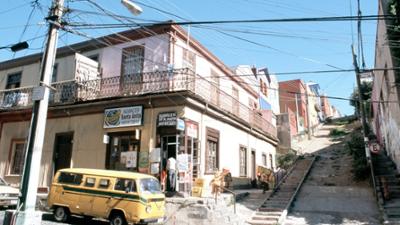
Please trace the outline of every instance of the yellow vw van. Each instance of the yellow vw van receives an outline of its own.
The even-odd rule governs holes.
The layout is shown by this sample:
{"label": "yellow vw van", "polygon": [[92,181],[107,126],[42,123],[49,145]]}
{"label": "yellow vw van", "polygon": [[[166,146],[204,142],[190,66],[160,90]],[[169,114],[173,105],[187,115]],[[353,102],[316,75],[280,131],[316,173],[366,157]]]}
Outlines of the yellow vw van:
{"label": "yellow vw van", "polygon": [[48,198],[48,206],[53,209],[54,218],[60,222],[65,222],[70,215],[80,215],[86,218],[104,218],[109,220],[111,225],[125,225],[129,223],[138,223],[142,224],[153,223],[162,223],[165,215],[165,196],[161,191],[159,181],[152,176],[139,173],[107,170],[87,169],[72,168],[59,170],[56,174],[53,180]]}

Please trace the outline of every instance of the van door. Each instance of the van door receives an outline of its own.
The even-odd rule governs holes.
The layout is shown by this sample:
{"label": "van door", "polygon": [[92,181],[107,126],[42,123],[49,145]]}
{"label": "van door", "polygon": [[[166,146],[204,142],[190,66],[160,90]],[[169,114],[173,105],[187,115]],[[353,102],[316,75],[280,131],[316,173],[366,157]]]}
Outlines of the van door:
{"label": "van door", "polygon": [[79,201],[79,197],[81,194],[79,190],[81,189],[80,185],[82,182],[82,175],[73,173],[62,172],[59,177],[58,182],[62,187],[61,189],[57,189],[61,191],[58,204],[68,206],[71,213],[79,213],[79,209],[76,208],[76,205]]}
{"label": "van door", "polygon": [[86,215],[90,215],[92,214],[92,210],[93,202],[95,197],[94,192],[93,194],[95,188],[96,178],[91,176],[88,176],[84,178],[84,183],[82,188],[82,192],[80,195],[79,199],[78,206],[80,210],[81,214]]}
{"label": "van door", "polygon": [[110,210],[111,210],[109,206],[110,202],[111,202],[113,197],[112,198],[113,192],[112,194],[111,180],[108,178],[100,178],[96,189],[97,193],[92,202],[91,215],[97,217],[105,218],[107,217]]}

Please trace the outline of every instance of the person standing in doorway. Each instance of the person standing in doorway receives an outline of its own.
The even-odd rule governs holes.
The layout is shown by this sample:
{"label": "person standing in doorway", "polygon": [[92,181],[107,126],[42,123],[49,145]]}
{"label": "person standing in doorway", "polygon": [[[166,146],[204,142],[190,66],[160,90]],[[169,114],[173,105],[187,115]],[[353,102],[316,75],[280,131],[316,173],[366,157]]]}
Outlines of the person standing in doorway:
{"label": "person standing in doorway", "polygon": [[169,191],[173,192],[175,191],[176,169],[176,162],[175,158],[171,157],[167,160],[167,164],[166,168],[168,172],[168,180],[170,185],[169,186]]}

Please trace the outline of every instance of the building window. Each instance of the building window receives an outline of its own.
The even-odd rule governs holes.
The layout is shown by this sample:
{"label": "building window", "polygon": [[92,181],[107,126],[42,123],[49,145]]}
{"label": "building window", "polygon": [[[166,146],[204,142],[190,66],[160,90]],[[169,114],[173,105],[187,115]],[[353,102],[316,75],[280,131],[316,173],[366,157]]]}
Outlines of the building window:
{"label": "building window", "polygon": [[9,74],[7,78],[6,89],[10,89],[19,88],[21,84],[21,82],[22,72],[19,72],[15,73]]}
{"label": "building window", "polygon": [[262,154],[262,165],[266,167],[267,165],[267,158],[266,154]]}
{"label": "building window", "polygon": [[240,172],[240,176],[246,176],[247,174],[247,150],[244,146],[240,146],[239,155],[239,162]]}
{"label": "building window", "polygon": [[122,62],[122,76],[125,77],[140,74],[143,72],[144,56],[144,47],[142,46],[133,46],[135,47],[131,47],[123,49]]}
{"label": "building window", "polygon": [[194,52],[190,51],[187,49],[183,49],[183,68],[188,68],[192,70],[192,71],[196,71],[196,57]]}
{"label": "building window", "polygon": [[233,114],[238,115],[239,115],[239,91],[236,87],[232,87],[233,104],[232,106]]}
{"label": "building window", "polygon": [[273,164],[274,166],[273,162],[273,158],[272,154],[269,154],[270,166],[270,168],[273,170],[274,169]]}
{"label": "building window", "polygon": [[23,171],[25,155],[25,143],[23,140],[20,140],[16,141],[12,141],[11,151],[10,160],[9,175],[21,175]]}
{"label": "building window", "polygon": [[206,158],[205,167],[206,165],[205,173],[211,174],[215,172],[215,171],[219,169],[219,131],[209,128],[207,128],[206,151]]}
{"label": "building window", "polygon": [[211,79],[210,98],[212,103],[216,105],[219,105],[219,88],[220,84],[219,81],[219,77],[217,73],[213,70],[211,70]]}

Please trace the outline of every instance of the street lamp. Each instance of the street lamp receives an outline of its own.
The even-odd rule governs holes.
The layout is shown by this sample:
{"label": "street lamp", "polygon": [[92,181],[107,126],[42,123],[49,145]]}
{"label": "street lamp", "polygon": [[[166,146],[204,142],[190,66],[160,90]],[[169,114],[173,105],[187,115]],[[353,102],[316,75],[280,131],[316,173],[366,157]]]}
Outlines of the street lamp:
{"label": "street lamp", "polygon": [[141,7],[134,3],[128,0],[121,0],[121,2],[129,11],[135,15],[137,15],[141,14],[143,10],[142,9]]}

